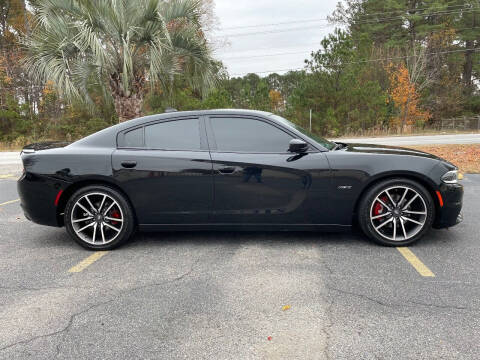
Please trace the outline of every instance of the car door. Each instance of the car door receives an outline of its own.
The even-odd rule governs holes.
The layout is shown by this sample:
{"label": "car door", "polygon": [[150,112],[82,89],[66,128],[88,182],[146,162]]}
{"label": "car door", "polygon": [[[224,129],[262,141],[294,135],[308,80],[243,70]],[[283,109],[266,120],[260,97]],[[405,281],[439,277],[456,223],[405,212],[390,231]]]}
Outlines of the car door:
{"label": "car door", "polygon": [[288,152],[289,142],[296,136],[272,121],[262,118],[242,116],[209,116],[207,124],[207,130],[214,175],[214,212],[213,219],[215,223],[258,224],[322,224],[326,221],[327,201],[330,185],[330,171],[326,157],[323,153],[313,148],[307,153],[300,155]]}
{"label": "car door", "polygon": [[113,176],[120,184],[132,202],[140,224],[191,224],[207,222],[212,209],[213,201],[213,184],[212,165],[206,141],[205,127],[203,119],[199,117],[191,117],[161,121],[125,131],[118,136],[118,149],[112,154]]}

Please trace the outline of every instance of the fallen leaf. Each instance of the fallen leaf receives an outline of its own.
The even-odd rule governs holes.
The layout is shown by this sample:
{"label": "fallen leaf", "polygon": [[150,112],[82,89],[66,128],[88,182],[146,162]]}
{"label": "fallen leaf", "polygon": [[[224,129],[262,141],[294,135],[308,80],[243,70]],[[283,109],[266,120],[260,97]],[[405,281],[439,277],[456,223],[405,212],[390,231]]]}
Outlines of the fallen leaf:
{"label": "fallen leaf", "polygon": [[427,152],[441,157],[449,161],[458,166],[461,172],[466,173],[480,173],[480,144],[448,144],[446,145],[426,145],[410,146],[408,147]]}
{"label": "fallen leaf", "polygon": [[268,341],[271,341],[272,339],[271,335],[270,337],[269,335],[267,338]]}
{"label": "fallen leaf", "polygon": [[292,307],[289,305],[285,305],[282,307],[282,311],[285,311],[290,309]]}

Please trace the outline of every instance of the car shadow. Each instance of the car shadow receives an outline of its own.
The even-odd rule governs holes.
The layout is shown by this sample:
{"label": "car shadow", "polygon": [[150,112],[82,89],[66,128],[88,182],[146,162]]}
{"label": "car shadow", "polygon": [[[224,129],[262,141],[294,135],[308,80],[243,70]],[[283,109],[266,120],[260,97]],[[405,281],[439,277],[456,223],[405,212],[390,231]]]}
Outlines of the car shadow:
{"label": "car shadow", "polygon": [[258,243],[264,245],[283,245],[296,244],[322,246],[323,245],[346,245],[348,244],[375,245],[361,233],[355,231],[351,232],[312,232],[290,231],[286,232],[266,231],[250,231],[246,232],[238,231],[211,231],[189,232],[178,231],[178,232],[137,232],[130,241],[121,248],[126,248],[164,245],[171,244],[201,244],[216,245]]}
{"label": "car shadow", "polygon": [[[198,245],[205,244],[211,245],[242,244],[262,244],[263,246],[272,245],[290,245],[294,244],[309,245],[320,247],[367,247],[382,248],[382,246],[377,244],[368,238],[359,229],[352,229],[352,231],[334,232],[313,232],[291,231],[204,231],[193,232],[189,231],[166,232],[137,232],[129,242],[122,246],[122,248],[145,247],[151,247],[178,244],[194,244]],[[408,247],[430,247],[442,245],[446,245],[451,246],[461,241],[463,237],[461,232],[451,229],[432,229],[427,235]]]}
{"label": "car shadow", "polygon": [[[118,249],[125,249],[169,246],[177,244],[211,245],[223,245],[260,244],[264,246],[272,245],[299,245],[321,247],[381,247],[369,239],[358,229],[352,229],[352,231],[334,232],[273,231],[174,231],[152,232],[138,232],[125,244]],[[426,236],[416,243],[409,246],[413,247],[430,247],[442,245],[451,246],[460,242],[463,238],[460,226],[453,229],[431,230]],[[35,236],[35,242],[28,247],[53,247],[64,248],[75,247],[75,244],[64,229],[50,229],[42,228]]]}
{"label": "car shadow", "polygon": [[413,248],[414,246],[421,247],[429,247],[442,245],[446,244],[450,246],[454,245],[462,241],[463,237],[461,228],[459,227],[463,225],[459,225],[455,228],[443,229],[433,229],[425,236],[417,242],[411,245]]}

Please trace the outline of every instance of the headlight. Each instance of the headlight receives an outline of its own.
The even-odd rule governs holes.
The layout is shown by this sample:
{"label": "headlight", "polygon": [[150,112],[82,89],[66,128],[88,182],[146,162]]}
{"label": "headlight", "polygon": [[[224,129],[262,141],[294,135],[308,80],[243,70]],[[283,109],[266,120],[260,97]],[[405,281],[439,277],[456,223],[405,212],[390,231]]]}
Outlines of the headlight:
{"label": "headlight", "polygon": [[453,184],[458,182],[458,170],[451,170],[453,171],[449,171],[442,176],[441,179],[444,183],[449,184]]}

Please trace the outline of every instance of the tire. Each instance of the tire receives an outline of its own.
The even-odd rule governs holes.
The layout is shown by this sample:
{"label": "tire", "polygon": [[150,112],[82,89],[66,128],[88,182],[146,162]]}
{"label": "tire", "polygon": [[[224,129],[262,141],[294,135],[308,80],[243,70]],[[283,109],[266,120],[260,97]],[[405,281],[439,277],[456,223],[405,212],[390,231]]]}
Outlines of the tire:
{"label": "tire", "polygon": [[131,206],[124,196],[116,190],[110,187],[102,185],[91,185],[78,190],[71,196],[66,205],[64,216],[64,221],[67,231],[72,238],[83,247],[90,250],[111,250],[119,246],[131,238],[135,229],[135,220]]}
{"label": "tire", "polygon": [[358,212],[358,222],[364,234],[376,243],[386,246],[404,246],[409,245],[419,240],[431,229],[435,216],[435,206],[432,197],[425,187],[413,180],[402,178],[392,178],[375,184],[367,190],[360,202]]}

